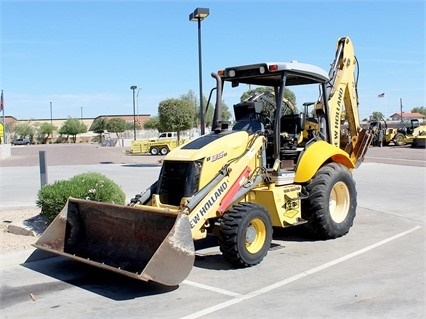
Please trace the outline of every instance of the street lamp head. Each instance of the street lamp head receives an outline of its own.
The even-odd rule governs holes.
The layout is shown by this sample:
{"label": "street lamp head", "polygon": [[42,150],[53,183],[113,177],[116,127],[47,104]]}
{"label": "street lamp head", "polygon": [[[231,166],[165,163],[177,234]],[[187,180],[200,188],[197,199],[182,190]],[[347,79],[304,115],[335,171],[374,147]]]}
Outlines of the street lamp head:
{"label": "street lamp head", "polygon": [[136,90],[137,88],[138,87],[134,85],[129,88],[132,90]]}
{"label": "street lamp head", "polygon": [[207,8],[196,8],[193,13],[192,12],[189,16],[189,21],[201,21],[206,18],[209,14],[209,9]]}

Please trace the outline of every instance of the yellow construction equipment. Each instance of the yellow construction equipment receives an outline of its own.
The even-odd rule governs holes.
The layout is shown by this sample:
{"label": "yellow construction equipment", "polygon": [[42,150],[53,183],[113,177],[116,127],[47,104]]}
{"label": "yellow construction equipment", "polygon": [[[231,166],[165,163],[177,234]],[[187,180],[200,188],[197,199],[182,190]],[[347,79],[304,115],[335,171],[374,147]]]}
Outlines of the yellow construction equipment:
{"label": "yellow construction equipment", "polygon": [[141,154],[162,155],[166,155],[172,149],[189,141],[191,138],[187,136],[180,136],[179,140],[176,132],[164,132],[159,134],[158,138],[153,139],[137,140],[132,140],[131,143],[129,154]]}
{"label": "yellow construction equipment", "polygon": [[401,146],[407,144],[412,144],[414,139],[419,136],[422,136],[426,134],[426,125],[421,125],[419,119],[412,119],[405,122],[401,122],[400,126],[396,131],[393,137],[393,141],[396,146]]}
{"label": "yellow construction equipment", "polygon": [[[402,146],[406,144],[410,144],[413,148],[423,144],[421,140],[425,138],[420,136],[426,135],[426,125],[421,125],[419,119],[412,119],[408,121],[401,122],[397,124],[391,123],[386,122],[384,118],[380,120],[373,118],[375,119],[370,120],[370,128],[373,134],[373,138],[372,145],[379,146],[388,146],[392,142],[396,146]],[[420,140],[420,143],[416,142]]]}
{"label": "yellow construction equipment", "polygon": [[[294,61],[282,63],[261,63],[226,68],[211,75],[216,81],[216,99],[212,131],[172,150],[165,156],[158,179],[145,191],[135,196],[127,207],[70,198],[62,211],[36,243],[36,247],[86,263],[146,281],[150,280],[167,285],[177,285],[187,277],[193,265],[195,256],[194,241],[217,235],[220,249],[225,259],[237,267],[248,267],[258,264],[266,255],[271,244],[273,227],[287,227],[303,224],[318,238],[331,239],[345,235],[353,225],[357,204],[357,193],[351,171],[360,165],[372,139],[370,131],[360,127],[358,111],[357,82],[357,62],[351,40],[347,37],[338,39],[335,58],[328,73],[319,67]],[[275,109],[265,113],[260,102],[252,99],[234,105],[236,123],[232,126],[221,118],[222,92],[226,83],[236,88],[240,84],[273,88]],[[285,87],[312,91],[314,97],[306,95],[306,100],[316,100],[311,111],[296,112],[295,108],[283,113],[283,95]],[[347,120],[347,129],[342,130],[342,113]]]}

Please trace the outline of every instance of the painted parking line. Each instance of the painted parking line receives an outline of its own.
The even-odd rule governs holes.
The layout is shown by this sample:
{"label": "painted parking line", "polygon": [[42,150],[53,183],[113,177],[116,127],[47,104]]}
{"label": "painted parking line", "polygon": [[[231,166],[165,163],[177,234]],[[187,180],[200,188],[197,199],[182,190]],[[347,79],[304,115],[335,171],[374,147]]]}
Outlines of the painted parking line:
{"label": "painted parking line", "polygon": [[225,295],[234,297],[238,297],[242,295],[241,294],[215,287],[199,283],[187,280],[186,280],[182,283],[207,290],[219,293]]}
{"label": "painted parking line", "polygon": [[[266,293],[313,274],[331,267],[367,252],[386,244],[392,241],[407,235],[423,227],[417,226],[395,235],[361,249],[336,259],[298,274],[252,292],[244,295],[239,295],[233,299],[228,300],[222,303],[204,309],[189,315],[179,318],[182,319],[193,319],[198,318],[239,303],[250,299],[260,295]],[[203,285],[199,285],[199,287],[208,287],[208,290],[220,292],[216,290],[212,287]]]}

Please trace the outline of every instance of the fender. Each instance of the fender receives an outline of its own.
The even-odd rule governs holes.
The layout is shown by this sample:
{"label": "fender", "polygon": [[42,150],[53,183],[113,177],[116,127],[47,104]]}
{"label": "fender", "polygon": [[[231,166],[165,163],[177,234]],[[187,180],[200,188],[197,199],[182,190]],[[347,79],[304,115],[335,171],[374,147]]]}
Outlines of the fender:
{"label": "fender", "polygon": [[355,167],[348,154],[344,151],[339,148],[324,141],[317,141],[311,145],[302,153],[297,166],[294,181],[297,183],[304,183],[309,181],[326,161],[330,159],[334,162],[340,163],[351,169]]}

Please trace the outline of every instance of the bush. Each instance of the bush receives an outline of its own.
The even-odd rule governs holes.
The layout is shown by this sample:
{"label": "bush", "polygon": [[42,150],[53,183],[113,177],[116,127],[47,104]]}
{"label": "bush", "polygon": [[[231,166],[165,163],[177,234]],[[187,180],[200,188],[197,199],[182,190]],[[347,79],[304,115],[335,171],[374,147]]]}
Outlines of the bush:
{"label": "bush", "polygon": [[49,223],[55,218],[65,205],[69,197],[91,200],[95,201],[112,203],[124,205],[125,201],[125,195],[121,188],[114,181],[99,173],[90,172],[77,175],[68,180],[60,180],[48,185],[43,186],[38,193],[38,197],[36,204],[41,210],[41,215],[45,216]]}

